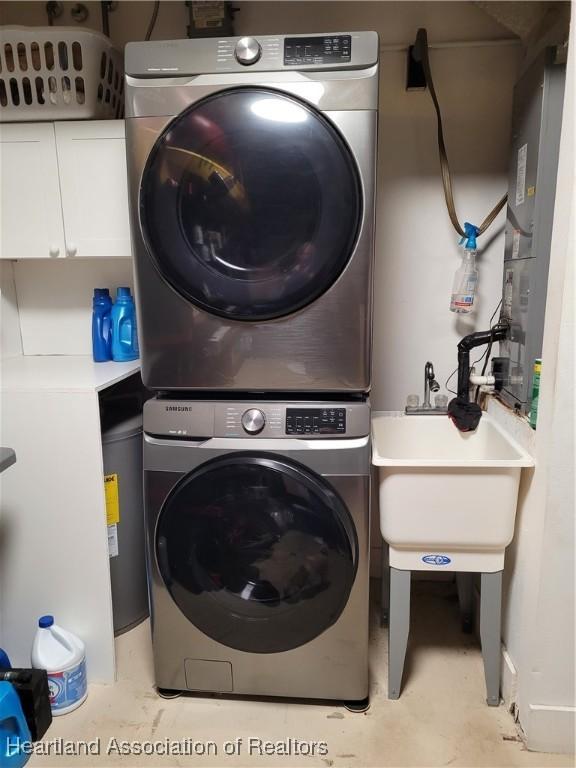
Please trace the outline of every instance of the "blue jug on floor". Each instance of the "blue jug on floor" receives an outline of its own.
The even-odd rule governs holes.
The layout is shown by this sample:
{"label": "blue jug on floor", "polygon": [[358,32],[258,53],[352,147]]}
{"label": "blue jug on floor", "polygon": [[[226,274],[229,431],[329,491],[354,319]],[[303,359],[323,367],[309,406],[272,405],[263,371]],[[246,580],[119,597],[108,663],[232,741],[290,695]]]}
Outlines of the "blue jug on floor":
{"label": "blue jug on floor", "polygon": [[138,359],[139,355],[136,320],[136,313],[134,301],[129,287],[117,287],[116,300],[112,308],[111,315],[112,341],[112,360],[119,362],[124,362]]}
{"label": "blue jug on floor", "polygon": [[22,768],[28,761],[30,756],[25,750],[31,743],[31,735],[21,706],[19,697],[13,685],[5,681],[0,681],[0,767],[5,768]]}
{"label": "blue jug on floor", "polygon": [[93,298],[92,329],[92,340],[93,358],[95,362],[102,362],[112,360],[111,339],[111,317],[112,301],[108,289],[104,288],[95,288]]}

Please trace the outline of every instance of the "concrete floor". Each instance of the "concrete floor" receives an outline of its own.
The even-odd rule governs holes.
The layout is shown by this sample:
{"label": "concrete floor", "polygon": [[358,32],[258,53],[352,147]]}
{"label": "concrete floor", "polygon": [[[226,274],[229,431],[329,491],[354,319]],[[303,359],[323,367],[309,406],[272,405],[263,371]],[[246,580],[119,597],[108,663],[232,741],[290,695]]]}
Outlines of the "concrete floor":
{"label": "concrete floor", "polygon": [[[412,630],[403,693],[399,701],[387,701],[386,633],[378,625],[376,605],[372,615],[371,670],[371,709],[363,714],[352,714],[339,705],[279,701],[241,700],[187,696],[172,700],[160,699],[154,691],[148,621],[117,640],[118,682],[115,686],[91,686],[88,699],[78,710],[56,719],[45,739],[88,740],[100,738],[100,756],[32,756],[29,766],[204,766],[284,766],[357,767],[411,766],[415,767],[450,766],[454,768],[521,766],[573,766],[573,757],[532,753],[526,751],[516,727],[505,707],[493,708],[486,707],[481,654],[473,636],[460,633],[457,601],[452,583],[416,582],[413,586]],[[120,741],[177,740],[188,738],[200,743],[214,741],[219,754],[188,756],[154,756],[106,754],[110,738]],[[248,754],[249,738],[284,742],[288,738],[326,743],[327,753],[311,756]],[[240,756],[224,755],[224,742],[243,738]]]}

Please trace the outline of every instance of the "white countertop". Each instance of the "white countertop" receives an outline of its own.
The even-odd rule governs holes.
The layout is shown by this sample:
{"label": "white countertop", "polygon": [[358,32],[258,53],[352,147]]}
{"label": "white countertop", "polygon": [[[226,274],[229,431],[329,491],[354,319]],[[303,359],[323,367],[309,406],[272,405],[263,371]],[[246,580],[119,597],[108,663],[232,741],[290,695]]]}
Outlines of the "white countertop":
{"label": "white countertop", "polygon": [[28,356],[23,355],[2,360],[0,370],[0,390],[5,391],[76,391],[100,391],[126,378],[140,370],[140,360],[122,363],[113,362],[94,363],[91,356],[68,355],[42,355]]}

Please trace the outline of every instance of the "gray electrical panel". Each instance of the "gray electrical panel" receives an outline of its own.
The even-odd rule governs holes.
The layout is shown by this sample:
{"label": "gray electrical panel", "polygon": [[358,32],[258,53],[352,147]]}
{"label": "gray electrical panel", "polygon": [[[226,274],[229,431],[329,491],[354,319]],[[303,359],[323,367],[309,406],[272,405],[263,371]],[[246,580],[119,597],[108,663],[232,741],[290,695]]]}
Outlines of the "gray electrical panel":
{"label": "gray electrical panel", "polygon": [[502,314],[511,321],[510,338],[500,344],[500,357],[505,358],[502,397],[512,406],[525,413],[529,412],[532,374],[534,360],[541,357],[549,264],[564,95],[565,63],[561,62],[556,48],[544,50],[523,74],[514,89],[511,150],[503,280]]}

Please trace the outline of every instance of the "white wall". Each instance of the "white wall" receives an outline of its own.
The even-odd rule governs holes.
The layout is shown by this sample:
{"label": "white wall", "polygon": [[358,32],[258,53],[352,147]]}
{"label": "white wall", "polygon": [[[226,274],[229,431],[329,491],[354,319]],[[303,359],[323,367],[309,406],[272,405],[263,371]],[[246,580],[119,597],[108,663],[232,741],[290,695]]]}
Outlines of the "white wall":
{"label": "white wall", "polygon": [[[321,1],[283,2],[276,0],[269,2],[248,2],[241,0],[233,4],[241,10],[236,16],[236,33],[241,34],[263,34],[344,30],[376,29],[385,43],[412,43],[418,26],[427,26],[432,38],[438,40],[467,40],[507,38],[511,33],[470,2],[390,2],[353,0],[330,2]],[[143,39],[155,3],[130,0],[119,3],[116,11],[110,14],[110,30],[112,39],[119,47],[130,41]],[[162,0],[152,39],[185,38],[188,14],[182,0]],[[45,1],[15,2],[3,0],[0,4],[0,20],[2,24],[46,25]],[[84,25],[101,31],[100,2],[84,2],[90,14]],[[78,26],[69,15],[74,2],[63,2],[64,14],[56,22],[56,26]]]}
{"label": "white wall", "polygon": [[[536,591],[530,593],[530,605],[527,612],[527,621],[534,629],[528,634],[529,644],[525,657],[529,664],[519,686],[519,707],[530,749],[575,752],[576,701],[575,626],[575,563],[574,558],[575,526],[574,513],[575,507],[574,474],[576,464],[574,445],[575,404],[574,351],[575,347],[574,296],[574,250],[567,266],[559,334],[544,347],[543,360],[550,360],[557,352],[557,373],[554,387],[546,387],[553,400],[547,457],[541,449],[537,452],[547,463],[546,499],[542,535],[539,545],[540,567],[538,575],[534,574],[531,581]],[[572,244],[576,235],[572,211],[570,233]]]}
{"label": "white wall", "polygon": [[[22,354],[22,349],[18,316],[18,311],[12,262],[0,262],[0,384],[2,375],[2,362],[4,358],[10,357]],[[2,645],[4,633],[3,604],[1,593],[1,587],[2,581],[0,572],[0,646]],[[0,552],[2,547],[5,536],[5,519],[2,506],[0,504]],[[0,425],[2,422],[2,402],[0,398]],[[2,497],[2,477],[0,473],[0,500]]]}
{"label": "white wall", "polygon": [[[515,540],[507,553],[503,632],[503,641],[518,672],[517,712],[531,750],[573,752],[575,747],[575,725],[576,719],[574,643],[575,639],[574,484],[575,453],[574,448],[575,337],[574,330],[575,193],[574,186],[574,90],[576,86],[574,52],[570,51],[566,88],[545,323],[537,430],[531,440],[536,461],[535,469],[524,477],[520,493]],[[501,422],[514,418],[492,403],[490,409]]]}
{"label": "white wall", "polygon": [[109,288],[113,298],[119,285],[133,287],[132,259],[87,259],[33,260],[27,259],[16,262],[14,267],[23,351],[24,355],[44,355],[49,354],[92,355],[91,326],[93,289],[97,287]]}
{"label": "white wall", "polygon": [[541,459],[535,477],[535,487],[526,500],[527,511],[533,517],[535,538],[531,542],[538,568],[532,568],[528,605],[523,605],[525,625],[532,628],[522,652],[524,666],[527,674],[519,688],[519,706],[531,746],[536,749],[575,750],[574,730],[576,715],[574,641],[575,612],[574,577],[574,423],[574,304],[575,210],[576,200],[574,188],[574,90],[576,86],[574,51],[571,49],[566,88],[567,96],[561,148],[543,354],[543,369],[537,440],[537,457]]}
{"label": "white wall", "polygon": [[105,507],[98,393],[82,386],[63,387],[57,383],[33,390],[25,380],[13,380],[3,387],[0,396],[2,407],[2,439],[16,451],[17,463],[0,475],[0,607],[4,620],[0,627],[0,645],[6,648],[15,666],[28,666],[37,617],[54,613],[59,624],[76,632],[86,643],[89,681],[110,682],[114,681],[114,651],[107,532],[104,516]]}
{"label": "white wall", "polygon": [[[117,10],[110,15],[111,37],[118,46],[123,46],[127,41],[143,40],[154,5],[153,1],[146,2],[124,0],[117,5]],[[0,23],[4,25],[19,24],[38,26],[47,26],[47,19],[44,2],[3,0],[0,4]],[[161,6],[153,36],[154,39],[168,39],[186,36],[187,12],[183,0],[162,0]],[[69,13],[75,2],[63,2],[64,14],[55,22],[55,26],[87,27],[101,31],[101,14],[99,2],[83,2],[89,12],[88,20],[81,25],[77,24]]]}
{"label": "white wall", "polygon": [[133,268],[131,259],[95,259],[63,259],[59,260],[39,259],[28,259],[15,262],[0,260],[0,354],[3,358],[18,355],[92,355],[91,328],[93,288],[107,286],[114,298],[117,286],[128,286],[133,288]]}
{"label": "white wall", "polygon": [[[448,312],[453,276],[461,261],[458,237],[448,220],[439,173],[435,115],[428,92],[406,92],[404,88],[405,58],[404,53],[382,53],[379,182],[375,290],[374,367],[372,401],[376,409],[397,410],[404,407],[407,393],[418,393],[422,399],[424,363],[432,360],[441,386],[457,365],[457,341],[469,332],[489,327],[489,319],[501,295],[504,211],[479,242],[481,249],[479,291],[476,312],[466,318]],[[447,145],[452,169],[457,207],[461,221],[468,220],[478,225],[506,189],[512,89],[521,52],[518,48],[492,46],[479,48],[451,48],[431,51],[431,64],[442,107]],[[474,106],[468,109],[464,100],[467,93],[474,93]]]}
{"label": "white wall", "polygon": [[18,313],[18,309],[14,273],[14,263],[6,261],[0,261],[0,359],[22,354],[22,347]]}

